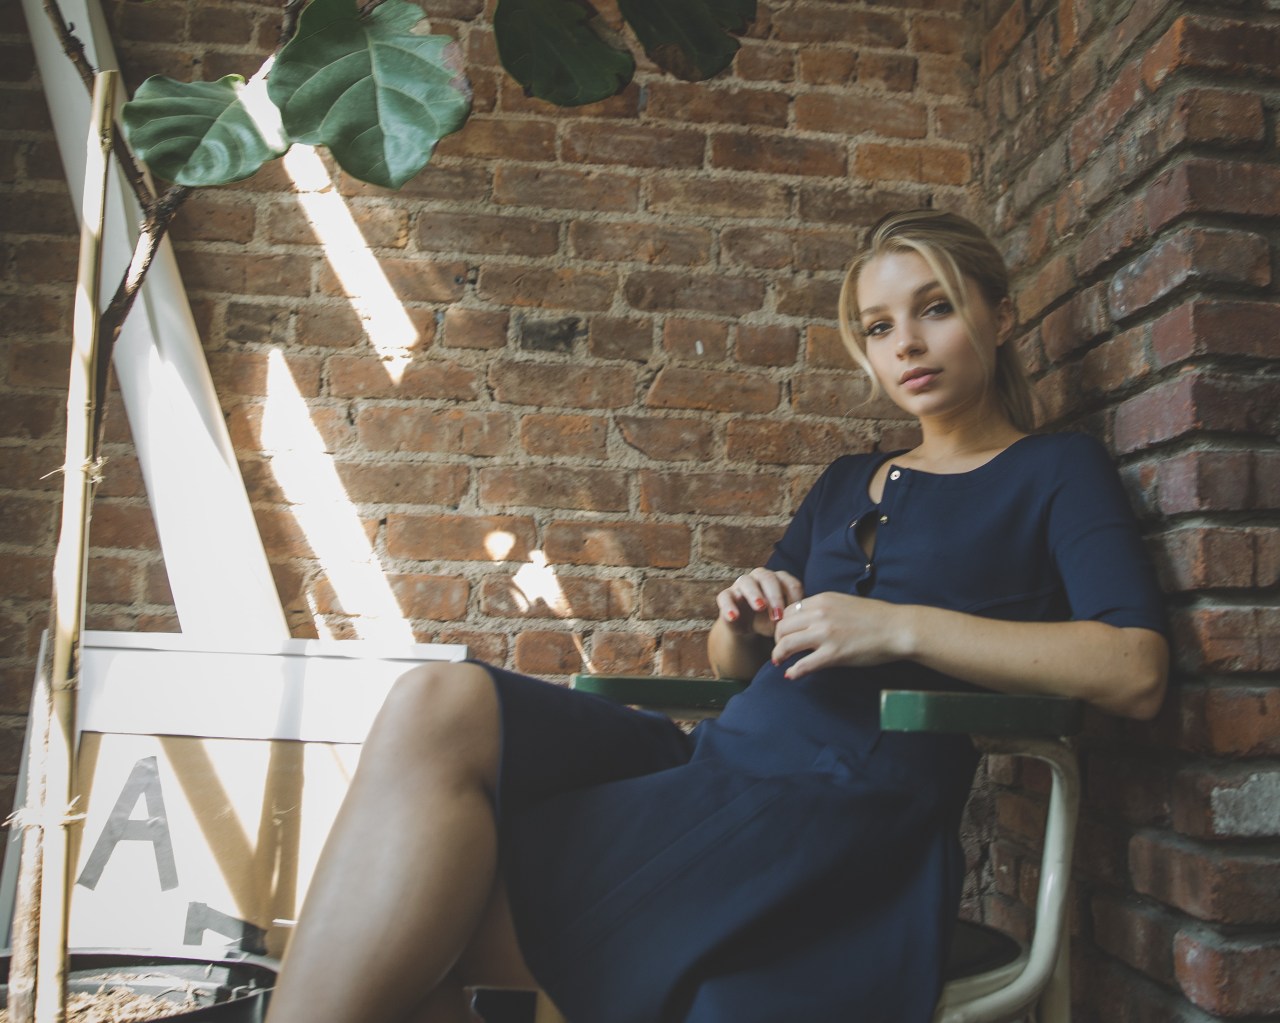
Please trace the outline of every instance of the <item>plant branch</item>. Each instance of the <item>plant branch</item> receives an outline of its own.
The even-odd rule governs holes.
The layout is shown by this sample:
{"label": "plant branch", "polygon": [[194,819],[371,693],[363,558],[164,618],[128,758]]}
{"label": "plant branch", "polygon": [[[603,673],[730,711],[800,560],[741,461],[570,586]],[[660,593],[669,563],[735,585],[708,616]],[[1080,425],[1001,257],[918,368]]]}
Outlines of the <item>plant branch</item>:
{"label": "plant branch", "polygon": [[101,448],[108,381],[114,348],[122,329],[171,221],[193,190],[186,186],[172,185],[149,208],[129,264],[115,292],[102,313],[97,332],[100,352],[94,391],[97,400],[93,429],[95,458]]}
{"label": "plant branch", "polygon": [[[44,0],[44,8],[52,23],[64,50],[88,91],[92,92],[95,70],[88,60],[83,42],[75,35],[74,28],[65,18],[57,0]],[[126,176],[141,208],[147,211],[156,200],[144,174],[134,158],[121,131],[117,130],[113,132],[112,152]]]}

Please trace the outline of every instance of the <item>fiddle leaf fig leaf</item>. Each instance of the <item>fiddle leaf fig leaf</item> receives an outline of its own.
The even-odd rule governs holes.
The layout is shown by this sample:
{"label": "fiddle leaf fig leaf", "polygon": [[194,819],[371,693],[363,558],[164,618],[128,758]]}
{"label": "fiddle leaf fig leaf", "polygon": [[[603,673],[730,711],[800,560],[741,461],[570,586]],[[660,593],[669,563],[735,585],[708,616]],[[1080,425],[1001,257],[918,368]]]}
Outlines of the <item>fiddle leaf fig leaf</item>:
{"label": "fiddle leaf fig leaf", "polygon": [[754,18],[756,11],[756,0],[618,0],[619,10],[636,35],[648,56],[660,67],[679,78],[694,81],[710,78],[728,66],[739,48],[738,42],[729,33],[743,32]]}
{"label": "fiddle leaf fig leaf", "polygon": [[358,14],[354,0],[312,0],[300,16],[297,33],[281,52],[270,74],[268,92],[281,110],[286,130],[299,142],[326,145],[342,168],[362,181],[396,189],[425,166],[439,140],[463,126],[470,109],[470,89],[456,65],[456,47],[447,36],[414,34],[413,29],[422,19],[421,9],[403,0],[388,0],[366,15]]}
{"label": "fiddle leaf fig leaf", "polygon": [[260,79],[248,85],[240,75],[229,75],[216,82],[186,83],[155,75],[141,84],[132,100],[125,104],[122,117],[125,136],[131,148],[158,176],[177,184],[195,187],[229,183],[252,175],[267,161],[284,153],[290,145],[281,128],[279,111],[272,104]]}
{"label": "fiddle leaf fig leaf", "polygon": [[561,106],[575,106],[599,101],[619,93],[631,81],[635,70],[634,58],[587,0],[500,0],[492,19],[499,56],[505,68],[528,94]]}

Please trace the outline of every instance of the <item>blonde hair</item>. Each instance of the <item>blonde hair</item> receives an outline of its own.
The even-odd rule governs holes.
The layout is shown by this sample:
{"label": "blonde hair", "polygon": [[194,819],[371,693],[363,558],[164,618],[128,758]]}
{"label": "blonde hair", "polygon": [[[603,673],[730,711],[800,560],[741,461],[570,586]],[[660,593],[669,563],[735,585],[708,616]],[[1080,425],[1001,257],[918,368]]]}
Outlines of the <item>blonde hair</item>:
{"label": "blonde hair", "polygon": [[[872,399],[879,391],[879,384],[866,355],[856,291],[859,275],[871,260],[889,253],[910,251],[924,259],[966,326],[971,341],[984,360],[987,354],[977,342],[978,330],[964,280],[972,282],[993,309],[1010,297],[1009,274],[1003,258],[987,235],[972,222],[956,214],[926,209],[890,213],[874,226],[864,252],[850,265],[839,295],[838,320],[841,337],[854,359],[870,378]],[[1035,424],[1034,402],[1025,371],[1014,345],[1004,343],[996,348],[994,366],[988,366],[1001,409],[1019,431],[1030,432]]]}

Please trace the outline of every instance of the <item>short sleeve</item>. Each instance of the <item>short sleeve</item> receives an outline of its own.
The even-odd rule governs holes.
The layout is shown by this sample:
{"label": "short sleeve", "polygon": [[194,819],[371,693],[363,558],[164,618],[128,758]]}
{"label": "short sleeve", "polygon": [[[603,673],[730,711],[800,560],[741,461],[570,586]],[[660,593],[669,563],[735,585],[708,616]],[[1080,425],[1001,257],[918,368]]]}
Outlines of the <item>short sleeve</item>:
{"label": "short sleeve", "polygon": [[1163,596],[1159,588],[1120,478],[1104,447],[1086,435],[1065,436],[1056,486],[1049,505],[1048,533],[1051,555],[1063,584],[1072,619],[1101,621],[1119,627],[1141,627],[1164,633],[1166,627]]}
{"label": "short sleeve", "polygon": [[803,577],[813,538],[813,533],[819,509],[823,503],[823,496],[838,468],[847,459],[836,459],[821,475],[807,494],[764,566],[772,571],[785,571],[799,578]]}

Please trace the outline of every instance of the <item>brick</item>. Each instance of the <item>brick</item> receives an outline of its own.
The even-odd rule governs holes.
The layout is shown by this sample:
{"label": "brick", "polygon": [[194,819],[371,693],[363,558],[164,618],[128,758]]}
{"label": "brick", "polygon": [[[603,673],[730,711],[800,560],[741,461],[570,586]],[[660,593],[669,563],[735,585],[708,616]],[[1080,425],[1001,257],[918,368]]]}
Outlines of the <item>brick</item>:
{"label": "brick", "polygon": [[520,506],[612,512],[625,511],[629,506],[629,473],[619,470],[585,469],[545,465],[527,467],[511,466],[482,468],[479,472],[479,493],[482,504],[489,507],[503,508]]}
{"label": "brick", "polygon": [[1015,300],[1020,322],[1029,322],[1051,305],[1074,290],[1077,285],[1077,279],[1069,257],[1058,256],[1053,258],[1036,272],[1018,293]]}
{"label": "brick", "polygon": [[886,137],[919,139],[927,135],[928,113],[924,103],[907,100],[854,94],[809,93],[799,95],[795,102],[795,125],[800,130],[845,135],[852,135],[869,132]]}
{"label": "brick", "polygon": [[659,673],[666,675],[676,675],[684,677],[711,677],[713,673],[707,655],[705,630],[686,632],[678,630],[669,630],[663,634],[659,651]]}
{"label": "brick", "polygon": [[585,259],[618,262],[696,266],[709,262],[712,233],[704,228],[665,227],[649,223],[622,223],[593,220],[575,222],[570,226],[569,239],[572,254]]}
{"label": "brick", "polygon": [[505,347],[510,317],[506,312],[483,310],[452,305],[445,313],[441,343],[446,346],[455,348],[492,349]]}
{"label": "brick", "polygon": [[1220,848],[1171,835],[1147,831],[1134,836],[1129,845],[1129,864],[1135,890],[1202,920],[1234,924],[1273,923],[1280,917],[1280,864],[1266,853]]}
{"label": "brick", "polygon": [[360,442],[372,451],[404,451],[493,456],[509,449],[513,434],[511,418],[504,414],[451,410],[371,407],[363,409],[357,414],[356,427]]}
{"label": "brick", "polygon": [[556,155],[556,126],[554,122],[525,119],[509,120],[472,116],[467,122],[465,131],[456,132],[440,140],[435,155],[439,157],[465,157],[527,162],[553,161]]}
{"label": "brick", "polygon": [[[272,359],[269,352],[240,350],[210,353],[208,359],[210,371],[220,393],[266,397],[269,393],[271,373],[278,371],[279,362]],[[288,376],[300,395],[307,398],[319,396],[324,362],[314,357],[290,355],[285,357]]]}
{"label": "brick", "polygon": [[839,39],[844,45],[857,48],[874,47],[889,49],[903,49],[907,41],[904,19],[899,15],[848,9],[842,6],[802,2],[788,8],[773,12],[775,38],[783,42],[817,44],[822,45]]}
{"label": "brick", "polygon": [[755,515],[780,514],[784,509],[780,506],[783,489],[777,476],[758,472],[748,473],[721,472],[699,473],[666,473],[643,471],[640,477],[640,509],[641,513],[717,515],[740,515],[743,508],[750,508]]}
{"label": "brick", "polygon": [[1277,410],[1280,406],[1280,384],[1246,377],[1231,377],[1190,369],[1123,402],[1116,410],[1114,423],[1116,452],[1127,453],[1203,430],[1270,435],[1277,430]]}
{"label": "brick", "polygon": [[468,486],[471,475],[465,466],[453,464],[405,462],[374,463],[335,461],[334,465],[348,497],[356,503],[434,505],[456,508]]}
{"label": "brick", "polygon": [[[364,245],[369,248],[381,248],[406,249],[410,236],[408,211],[353,198],[347,204],[347,210]],[[293,202],[277,204],[270,208],[266,229],[267,241],[278,244],[315,245],[338,240],[333,235],[325,236],[320,233],[302,207]]]}
{"label": "brick", "polygon": [[761,375],[754,374],[666,367],[659,372],[645,398],[645,405],[658,408],[697,409],[711,411],[736,412],[769,412],[778,406],[779,390],[777,383]]}
{"label": "brick", "polygon": [[641,587],[639,617],[645,620],[679,621],[689,619],[713,619],[716,614],[715,598],[724,585],[718,581],[675,579],[659,576],[646,579]]}
{"label": "brick", "polygon": [[549,524],[546,529],[544,547],[547,558],[553,564],[640,566],[655,568],[681,568],[689,563],[691,541],[688,527],[680,524],[652,523],[629,523],[557,521]]}
{"label": "brick", "polygon": [[792,203],[793,187],[784,183],[724,180],[719,177],[686,177],[673,175],[657,178],[648,183],[649,193],[647,208],[657,213],[716,218],[781,218],[789,215]]}
{"label": "brick", "polygon": [[[700,550],[703,558],[718,564],[734,568],[744,569],[764,564],[782,533],[782,526],[752,526],[708,524],[702,527],[700,533]],[[730,581],[727,577],[721,584],[721,588],[728,585]]]}
{"label": "brick", "polygon": [[158,539],[149,507],[145,503],[97,501],[94,508],[90,529],[91,542],[95,547],[139,550],[154,549],[158,546]]}
{"label": "brick", "polygon": [[805,274],[780,280],[776,287],[776,311],[783,315],[809,319],[834,319],[838,307],[840,281],[835,279],[818,279]]}
{"label": "brick", "polygon": [[983,46],[982,59],[982,76],[988,77],[1007,60],[1009,56],[1026,35],[1027,26],[1025,0],[1012,0],[999,20],[987,35]]}
{"label": "brick", "polygon": [[664,351],[677,358],[702,361],[712,360],[719,361],[726,357],[728,346],[728,324],[721,322],[668,317],[663,326],[662,344]]}
{"label": "brick", "polygon": [[710,167],[770,174],[828,176],[842,176],[846,168],[846,146],[843,141],[834,142],[754,131],[750,133],[717,133],[712,135],[710,149]]}
{"label": "brick", "polygon": [[643,311],[687,310],[733,316],[739,316],[759,309],[763,306],[766,290],[764,281],[750,278],[722,275],[681,273],[661,271],[645,271],[628,274],[622,292],[632,308]]}
{"label": "brick", "polygon": [[1179,694],[1184,742],[1193,750],[1221,756],[1259,757],[1280,755],[1280,688],[1242,684],[1226,684],[1207,687],[1183,687]]}
{"label": "brick", "polygon": [[801,82],[817,85],[848,85],[856,81],[860,55],[856,52],[843,47],[820,47],[814,46],[801,49],[798,55],[798,75]]}
{"label": "brick", "polygon": [[1148,217],[1150,230],[1155,232],[1185,216],[1200,214],[1221,214],[1260,217],[1280,215],[1280,167],[1268,164],[1207,159],[1193,157],[1179,163],[1154,180],[1148,191]]}
{"label": "brick", "polygon": [[1234,450],[1189,451],[1162,459],[1155,465],[1152,479],[1143,487],[1147,502],[1153,511],[1166,515],[1205,511],[1273,510],[1280,507],[1280,455],[1270,452],[1253,452]]}
{"label": "brick", "polygon": [[1147,376],[1152,371],[1152,361],[1148,353],[1150,331],[1144,326],[1123,332],[1097,346],[1086,354],[1082,361],[1079,382],[1086,391],[1108,394],[1127,389]]}
{"label": "brick", "polygon": [[634,633],[616,632],[597,632],[593,637],[590,662],[591,670],[601,673],[646,675],[654,673],[654,659],[657,649],[656,637]]}
{"label": "brick", "polygon": [[1156,321],[1152,331],[1153,350],[1158,365],[1166,366],[1201,356],[1250,356],[1266,358],[1276,351],[1280,336],[1280,307],[1271,302],[1199,301],[1185,303]]}
{"label": "brick", "polygon": [[581,121],[569,124],[564,130],[561,146],[563,160],[579,163],[600,164],[619,164],[630,167],[685,168],[689,169],[702,167],[706,145],[706,137],[701,131],[661,128],[650,124],[634,125]]}
{"label": "brick", "polygon": [[577,636],[573,633],[538,630],[529,630],[520,632],[515,641],[514,662],[517,671],[535,675],[568,675],[584,670],[584,652]]}
{"label": "brick", "polygon": [[473,400],[480,394],[476,370],[456,363],[437,361],[418,361],[407,366],[397,381],[387,362],[372,356],[342,356],[332,356],[327,362],[328,392],[337,397],[370,398]]}
{"label": "brick", "polygon": [[753,226],[744,228],[728,228],[721,232],[721,261],[766,269],[779,269],[828,271],[846,266],[856,253],[854,241],[847,231],[800,230],[772,229]]}
{"label": "brick", "polygon": [[461,619],[466,615],[470,586],[464,578],[418,574],[389,573],[388,582],[399,606],[407,618],[446,621]]}
{"label": "brick", "polygon": [[451,214],[436,210],[419,216],[416,236],[417,244],[422,250],[507,255],[545,256],[555,254],[559,247],[559,226],[557,222],[522,217],[476,214]]}
{"label": "brick", "polygon": [[582,319],[577,317],[560,317],[552,319],[525,315],[519,315],[516,324],[516,336],[519,347],[527,351],[569,353],[586,332]]}
{"label": "brick", "polygon": [[478,292],[483,299],[500,304],[539,307],[566,308],[581,311],[604,310],[611,307],[617,285],[615,274],[578,268],[548,268],[487,264],[481,268]]}
{"label": "brick", "polygon": [[1212,589],[1264,589],[1280,583],[1280,529],[1273,527],[1192,526],[1163,533],[1159,539],[1161,581],[1166,593],[1176,593]]}
{"label": "brick", "polygon": [[1174,956],[1177,982],[1190,1000],[1200,1008],[1219,1017],[1255,1016],[1280,1012],[1280,940],[1245,936],[1233,938],[1221,937],[1211,931],[1187,928],[1179,932],[1174,943]]}
{"label": "brick", "polygon": [[[467,286],[469,271],[465,263],[459,262],[434,263],[420,258],[404,258],[382,257],[378,262],[396,296],[406,302],[448,302],[460,298]],[[352,279],[350,285],[338,277],[327,264],[319,273],[318,291],[322,294],[332,296],[361,297],[359,279]]]}
{"label": "brick", "polygon": [[1142,72],[1149,89],[1158,89],[1172,75],[1181,71],[1207,71],[1230,76],[1280,77],[1280,68],[1275,60],[1275,53],[1280,51],[1280,28],[1274,25],[1230,19],[1207,18],[1194,15],[1183,15],[1177,19],[1165,33],[1147,52],[1142,63]]}
{"label": "brick", "polygon": [[870,444],[870,432],[865,426],[850,424],[831,424],[751,419],[736,419],[728,424],[726,439],[726,454],[731,461],[753,461],[764,464],[791,465],[815,464],[826,465],[838,456],[851,450],[859,450]]}
{"label": "brick", "polygon": [[[619,93],[594,103],[573,107],[558,107],[555,112],[557,118],[600,118],[634,120],[638,117],[641,92],[639,86],[633,81]],[[496,83],[496,101],[502,112],[542,116],[548,111],[546,102],[535,97],[526,96],[518,83],[508,75],[502,73]]]}
{"label": "brick", "polygon": [[648,101],[645,105],[645,117],[688,123],[709,124],[757,124],[772,128],[786,128],[791,99],[786,92],[753,88],[716,88],[712,82],[651,82],[648,88]]}
{"label": "brick", "polygon": [[638,210],[640,204],[638,179],[632,176],[598,170],[580,170],[557,168],[534,168],[502,164],[495,169],[493,181],[493,201],[498,204],[550,209],[572,209],[621,212]]}
{"label": "brick", "polygon": [[734,59],[733,70],[738,78],[748,81],[787,83],[794,79],[796,58],[794,48],[785,46],[775,46],[760,40],[748,38],[743,40]]}
{"label": "brick", "polygon": [[311,291],[311,255],[248,255],[187,249],[178,251],[183,278],[194,293],[209,292],[229,293],[238,297],[249,295],[267,295],[287,297],[306,297]]}
{"label": "brick", "polygon": [[434,641],[449,644],[461,644],[467,646],[470,656],[491,664],[502,665],[507,662],[508,641],[505,635],[467,629],[444,628],[434,637]]}
{"label": "brick", "polygon": [[[963,54],[974,42],[974,35],[966,21],[940,14],[928,14],[920,13],[912,17],[910,24],[913,51],[950,54]],[[984,78],[989,75],[984,71]]]}
{"label": "brick", "polygon": [[857,82],[864,87],[894,92],[909,93],[915,89],[917,78],[919,61],[913,56],[901,53],[867,52],[860,55],[857,70]]}
{"label": "brick", "polygon": [[624,442],[650,459],[666,461],[707,461],[713,454],[714,430],[711,424],[699,419],[619,416],[616,421]]}
{"label": "brick", "polygon": [[1119,256],[1130,251],[1148,238],[1148,231],[1155,231],[1159,228],[1148,223],[1146,202],[1140,197],[1123,203],[1082,239],[1076,254],[1075,262],[1078,272],[1083,275],[1090,275]]}
{"label": "brick", "polygon": [[607,453],[608,426],[606,420],[597,416],[544,414],[522,416],[520,427],[520,441],[525,451],[534,456],[571,456],[604,459]]}
{"label": "brick", "polygon": [[588,327],[588,347],[591,355],[603,359],[624,359],[641,362],[648,361],[653,347],[653,323],[647,319],[635,319],[607,316],[595,316],[590,319]]}
{"label": "brick", "polygon": [[532,519],[524,516],[440,515],[392,513],[386,517],[386,535],[387,551],[392,557],[420,561],[527,561],[536,541],[536,528]]}
{"label": "brick", "polygon": [[507,404],[582,409],[618,408],[633,404],[636,385],[636,373],[632,367],[612,365],[571,367],[562,362],[544,362],[507,361],[494,363],[489,374],[489,382],[498,401]]}
{"label": "brick", "polygon": [[799,414],[857,418],[861,420],[902,419],[904,414],[881,393],[874,401],[867,402],[869,387],[866,378],[859,374],[820,371],[794,374],[790,380],[792,409]]}
{"label": "brick", "polygon": [[485,615],[501,617],[548,618],[570,618],[597,621],[624,619],[632,615],[638,603],[635,584],[623,579],[600,579],[563,575],[553,576],[555,584],[545,587],[543,572],[528,577],[518,574],[514,576],[486,577],[483,584],[481,610]]}
{"label": "brick", "polygon": [[1098,152],[1101,145],[1129,115],[1141,106],[1145,100],[1139,65],[1132,62],[1123,68],[1113,82],[1098,98],[1087,112],[1077,119],[1071,128],[1069,150],[1071,170],[1077,170]]}
{"label": "brick", "polygon": [[[1280,837],[1280,770],[1274,765],[1259,763],[1220,765],[1210,763],[1187,767],[1176,776],[1174,791],[1173,826],[1179,833],[1190,837],[1211,839],[1270,838]],[[1273,876],[1266,892],[1257,895],[1268,907],[1266,916],[1257,917],[1258,922],[1274,922],[1280,919],[1280,907],[1265,901],[1280,890]],[[1273,859],[1267,868],[1273,872],[1280,868]],[[1280,729],[1276,729],[1275,737],[1280,742]],[[1253,922],[1231,918],[1230,922]]]}
{"label": "brick", "polygon": [[763,325],[741,324],[738,328],[734,351],[737,360],[744,365],[759,366],[791,366],[795,361],[798,349],[798,334],[794,328]]}
{"label": "brick", "polygon": [[1173,615],[1173,629],[1175,661],[1182,669],[1196,673],[1206,672],[1225,673],[1272,671],[1280,669],[1280,610],[1268,607],[1200,607]]}
{"label": "brick", "polygon": [[972,176],[971,157],[966,149],[924,145],[901,145],[865,142],[857,143],[854,171],[861,177],[872,180],[906,181],[925,184],[962,185],[968,183]]}
{"label": "brick", "polygon": [[[1110,328],[1107,304],[1107,288],[1104,282],[1079,291],[1063,305],[1046,314],[1041,324],[1041,338],[1045,355],[1054,362],[1060,361],[1074,352],[1090,345]],[[1066,266],[1059,266],[1048,287],[1050,292],[1057,290],[1065,279]]]}
{"label": "brick", "polygon": [[1135,900],[1108,896],[1097,896],[1092,900],[1091,909],[1095,941],[1102,950],[1159,982],[1171,986],[1175,984],[1173,945],[1178,933],[1179,918],[1165,910]]}

